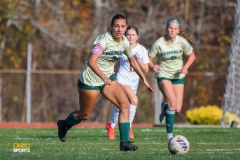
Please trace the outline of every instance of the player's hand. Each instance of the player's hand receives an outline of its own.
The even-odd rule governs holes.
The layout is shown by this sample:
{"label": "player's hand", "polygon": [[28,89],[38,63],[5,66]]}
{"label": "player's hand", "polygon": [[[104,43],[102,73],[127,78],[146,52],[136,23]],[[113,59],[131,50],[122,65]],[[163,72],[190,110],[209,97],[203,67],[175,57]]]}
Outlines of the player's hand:
{"label": "player's hand", "polygon": [[159,70],[160,66],[158,65],[154,65],[154,67],[152,68],[154,72],[157,72]]}
{"label": "player's hand", "polygon": [[105,85],[111,85],[111,81],[112,82],[109,78],[105,77],[101,79],[103,80]]}
{"label": "player's hand", "polygon": [[140,59],[140,54],[138,53],[135,54],[135,58],[139,63]]}
{"label": "player's hand", "polygon": [[178,71],[186,75],[188,72],[188,70],[184,68],[182,68]]}
{"label": "player's hand", "polygon": [[145,80],[144,83],[147,87],[150,92],[154,92],[154,90],[149,84],[147,80]]}

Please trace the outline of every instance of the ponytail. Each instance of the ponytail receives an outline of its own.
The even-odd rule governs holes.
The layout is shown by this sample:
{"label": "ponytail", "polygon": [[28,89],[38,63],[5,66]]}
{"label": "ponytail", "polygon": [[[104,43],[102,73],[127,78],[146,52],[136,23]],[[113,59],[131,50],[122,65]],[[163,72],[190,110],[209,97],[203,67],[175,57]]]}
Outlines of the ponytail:
{"label": "ponytail", "polygon": [[183,38],[186,38],[188,42],[192,44],[193,46],[195,42],[180,28],[179,29],[180,33],[185,37]]}

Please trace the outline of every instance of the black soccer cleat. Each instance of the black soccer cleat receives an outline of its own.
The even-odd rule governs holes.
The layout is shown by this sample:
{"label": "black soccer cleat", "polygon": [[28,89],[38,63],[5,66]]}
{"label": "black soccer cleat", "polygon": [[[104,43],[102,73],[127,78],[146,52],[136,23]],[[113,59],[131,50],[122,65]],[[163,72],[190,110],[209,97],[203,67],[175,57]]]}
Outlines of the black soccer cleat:
{"label": "black soccer cleat", "polygon": [[67,128],[64,120],[59,120],[57,121],[58,129],[58,136],[61,141],[64,142],[66,141],[66,134],[69,129],[68,126]]}
{"label": "black soccer cleat", "polygon": [[134,145],[129,141],[122,143],[120,143],[120,150],[123,151],[134,151],[138,149],[138,146]]}

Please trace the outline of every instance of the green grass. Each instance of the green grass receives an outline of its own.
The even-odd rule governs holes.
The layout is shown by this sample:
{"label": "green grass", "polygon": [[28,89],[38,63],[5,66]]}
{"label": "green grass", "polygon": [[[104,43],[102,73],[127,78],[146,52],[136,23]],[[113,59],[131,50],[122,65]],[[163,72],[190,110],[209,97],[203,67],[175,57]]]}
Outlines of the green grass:
{"label": "green grass", "polygon": [[[188,153],[184,155],[171,155],[166,147],[168,142],[165,136],[165,127],[156,127],[152,128],[134,128],[135,138],[134,140],[135,144],[139,146],[138,150],[131,152],[123,152],[119,150],[119,133],[117,127],[115,130],[117,140],[111,141],[107,139],[107,131],[103,128],[74,128],[68,131],[67,140],[65,143],[59,141],[57,134],[57,129],[0,129],[0,160],[17,159],[37,159],[45,160],[47,159],[51,160],[55,159],[60,160],[71,160],[75,159],[92,160],[106,160],[104,159],[115,160],[143,160],[141,159],[150,160],[169,159],[178,160],[182,159],[205,160],[211,159],[215,160],[219,159],[226,160],[226,159],[233,160],[239,159],[240,155],[240,128],[177,128],[176,126],[173,133],[183,135],[190,141],[190,149]],[[13,143],[30,143],[30,153],[13,153]]]}

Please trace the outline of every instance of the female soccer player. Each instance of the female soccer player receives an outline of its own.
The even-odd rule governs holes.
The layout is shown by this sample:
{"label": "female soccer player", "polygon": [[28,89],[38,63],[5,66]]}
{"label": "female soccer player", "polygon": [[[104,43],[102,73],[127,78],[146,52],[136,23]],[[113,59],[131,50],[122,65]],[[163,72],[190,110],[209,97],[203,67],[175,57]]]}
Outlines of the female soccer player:
{"label": "female soccer player", "polygon": [[[130,64],[126,55],[122,55],[120,59],[120,66],[119,70],[116,75],[116,79],[122,86],[130,102],[130,130],[129,137],[134,139],[134,135],[132,131],[132,123],[135,115],[138,102],[138,98],[136,95],[137,90],[139,82],[139,77],[137,74],[130,65]],[[147,73],[149,69],[148,64],[149,63],[148,54],[146,48],[141,45],[137,42],[138,38],[138,29],[134,26],[129,26],[125,34],[130,43],[133,55],[144,72]],[[115,107],[112,114],[112,117],[109,123],[106,124],[106,128],[108,131],[108,137],[110,140],[114,140],[115,138],[114,128],[118,122],[119,108]]]}
{"label": "female soccer player", "polygon": [[123,89],[119,83],[114,80],[114,67],[115,61],[121,57],[123,53],[127,56],[130,63],[133,68],[143,81],[143,83],[148,87],[149,91],[153,91],[152,87],[149,84],[141,70],[137,62],[132,55],[131,48],[129,43],[127,39],[124,35],[127,27],[127,20],[125,16],[120,14],[116,14],[112,19],[110,27],[111,27],[111,31],[97,37],[93,45],[91,50],[86,58],[84,67],[82,71],[79,76],[78,83],[79,102],[80,110],[75,111],[69,114],[69,116],[64,120],[58,120],[57,124],[58,126],[58,136],[61,141],[64,142],[66,141],[66,134],[69,129],[73,126],[79,123],[83,120],[87,120],[89,118],[98,97],[100,93],[119,108],[119,116],[120,146],[120,150],[125,151],[135,151],[138,147],[129,142],[129,132],[130,128],[129,117],[129,107],[130,105],[127,97]]}
{"label": "female soccer player", "polygon": [[[175,116],[175,112],[180,112],[182,108],[183,97],[184,91],[184,76],[188,73],[188,69],[195,60],[195,55],[192,47],[189,43],[190,41],[193,45],[193,41],[183,32],[184,38],[178,35],[177,34],[181,31],[179,27],[181,23],[176,19],[170,19],[167,23],[166,28],[167,34],[155,41],[149,50],[148,55],[149,53],[149,67],[153,69],[156,72],[155,75],[160,90],[163,94],[166,102],[162,102],[162,112],[159,117],[160,123],[164,123],[166,118],[166,122],[167,138],[170,139],[173,135],[173,129]],[[184,65],[182,57],[184,53],[189,58]],[[153,58],[157,55],[158,57],[158,64],[153,64]]]}

